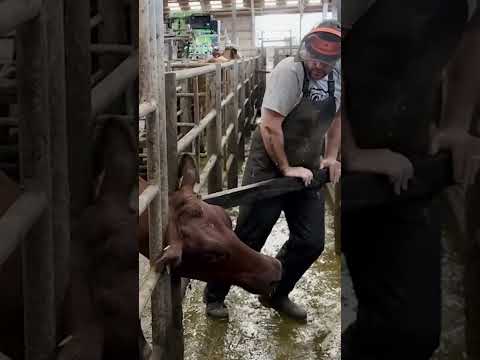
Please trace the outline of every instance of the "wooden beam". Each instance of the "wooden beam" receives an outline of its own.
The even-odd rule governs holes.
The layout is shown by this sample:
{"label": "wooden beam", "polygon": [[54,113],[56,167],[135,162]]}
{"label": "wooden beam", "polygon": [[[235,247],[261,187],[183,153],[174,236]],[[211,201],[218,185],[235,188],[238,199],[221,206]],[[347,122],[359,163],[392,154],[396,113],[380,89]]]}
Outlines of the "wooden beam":
{"label": "wooden beam", "polygon": [[[215,193],[204,196],[202,200],[210,204],[220,206],[224,208],[229,208],[262,200],[282,195],[288,193],[305,189],[303,182],[300,179],[288,177],[280,177],[272,179]],[[307,188],[320,188],[328,182],[329,176],[327,170],[318,170],[314,175],[313,183]]]}
{"label": "wooden beam", "polygon": [[221,146],[222,132],[222,109],[221,105],[222,101],[222,86],[221,65],[216,63],[215,92],[215,106],[216,114],[215,121],[210,124],[207,131],[207,151],[210,157],[215,154],[218,160],[213,168],[208,180],[208,192],[210,193],[222,190],[223,178],[222,165],[223,159]]}
{"label": "wooden beam", "polygon": [[25,360],[49,360],[55,349],[56,341],[54,254],[54,243],[52,233],[52,200],[51,126],[48,102],[49,97],[47,13],[44,2],[39,15],[17,28],[17,49],[19,116],[19,127],[21,155],[21,179],[26,191],[44,194],[47,205],[39,220],[30,230],[26,239],[22,242],[23,282],[25,340]]}
{"label": "wooden beam", "polygon": [[48,41],[49,111],[51,120],[52,188],[52,215],[53,237],[55,252],[54,256],[55,262],[55,293],[57,314],[60,314],[69,277],[67,275],[70,268],[70,195],[68,163],[68,142],[67,137],[65,63],[64,30],[64,13],[63,0],[46,0],[48,17],[47,21]]}
{"label": "wooden beam", "polygon": [[89,50],[91,33],[90,24],[90,1],[64,0],[65,24],[69,24],[65,28],[65,53],[66,75],[66,111],[68,139],[68,152],[70,196],[72,218],[80,215],[89,203],[92,174],[91,158],[92,154],[91,123],[91,86],[90,82],[91,70],[91,55]]}

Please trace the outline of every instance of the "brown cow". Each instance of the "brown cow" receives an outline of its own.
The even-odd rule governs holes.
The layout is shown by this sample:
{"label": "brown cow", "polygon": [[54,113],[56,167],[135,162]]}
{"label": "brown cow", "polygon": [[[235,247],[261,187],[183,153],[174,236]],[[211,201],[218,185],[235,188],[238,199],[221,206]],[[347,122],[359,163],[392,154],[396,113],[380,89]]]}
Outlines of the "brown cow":
{"label": "brown cow", "polygon": [[[197,176],[195,163],[192,157],[188,155],[183,155],[180,161],[180,172],[182,181],[180,188],[169,196],[169,219],[165,235],[168,245],[156,263],[159,268],[168,265],[172,265],[172,271],[180,276],[205,281],[217,281],[235,284],[250,292],[260,294],[269,294],[281,277],[281,264],[275,258],[258,253],[240,241],[233,231],[231,220],[223,208],[205,203],[195,194],[193,189]],[[148,224],[147,211],[139,218],[139,246],[143,253],[148,255]],[[140,177],[139,182],[139,188],[142,192],[148,184]]]}
{"label": "brown cow", "polygon": [[138,315],[138,247],[135,241],[136,215],[131,209],[129,201],[130,195],[136,185],[137,172],[135,135],[129,125],[123,121],[110,119],[106,121],[97,139],[97,147],[96,158],[99,162],[97,169],[102,170],[101,182],[98,195],[93,204],[85,210],[80,220],[74,227],[72,242],[72,275],[67,299],[69,308],[66,318],[70,323],[72,337],[62,348],[57,358],[62,360],[83,359],[139,359],[139,349],[138,336],[141,330]]}

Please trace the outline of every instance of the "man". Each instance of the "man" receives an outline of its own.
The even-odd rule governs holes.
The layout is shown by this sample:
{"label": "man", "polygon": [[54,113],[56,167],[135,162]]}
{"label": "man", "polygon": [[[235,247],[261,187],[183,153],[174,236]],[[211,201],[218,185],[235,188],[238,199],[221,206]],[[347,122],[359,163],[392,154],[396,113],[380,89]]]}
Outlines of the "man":
{"label": "man", "polygon": [[[244,185],[280,176],[296,177],[301,178],[306,186],[310,184],[313,176],[312,171],[320,167],[329,168],[331,181],[336,183],[340,176],[340,164],[337,159],[340,142],[341,119],[339,110],[341,86],[340,72],[341,34],[339,25],[335,22],[323,22],[303,38],[296,58],[287,58],[280,62],[273,71],[268,82],[262,106],[262,123],[254,134],[243,180]],[[254,249],[260,252],[283,209],[289,226],[290,236],[277,256],[283,267],[282,279],[272,296],[259,298],[262,304],[296,320],[306,321],[307,312],[289,299],[288,295],[305,272],[320,255],[324,247],[324,200],[321,190],[306,189],[299,193],[289,194],[272,199],[240,207],[240,212],[235,231],[239,238]],[[206,312],[210,317],[223,318],[229,315],[223,302],[231,286],[227,284],[209,283],[205,289]],[[325,139],[325,152],[321,151]]]}
{"label": "man", "polygon": [[[480,8],[476,9],[463,35],[462,40],[455,55],[450,63],[446,72],[444,94],[443,116],[435,135],[432,148],[432,152],[442,149],[453,148],[452,155],[457,185],[448,188],[446,194],[454,222],[451,237],[457,247],[461,249],[465,265],[465,278],[464,287],[465,291],[467,356],[472,360],[480,358],[480,289],[478,285],[480,274],[480,219],[478,215],[480,207],[480,186],[478,182],[478,169],[480,165],[480,70],[478,66],[480,59]],[[475,181],[477,176],[477,184],[471,186]]]}
{"label": "man", "polygon": [[[376,1],[353,27],[344,42],[345,102],[343,149],[343,161],[347,171],[369,172],[388,176],[396,193],[406,190],[415,173],[410,159],[428,156],[430,149],[430,129],[436,118],[436,107],[435,91],[443,69],[456,49],[469,13],[466,1],[440,0],[427,0],[419,2],[399,2],[395,0]],[[441,326],[440,243],[440,225],[432,209],[429,198],[366,208],[359,211],[342,211],[342,244],[358,301],[357,317],[355,323],[349,327],[342,337],[342,359],[349,360],[399,359],[422,360],[429,359],[438,346]],[[453,144],[442,148],[453,151]],[[363,53],[369,56],[356,56]]]}

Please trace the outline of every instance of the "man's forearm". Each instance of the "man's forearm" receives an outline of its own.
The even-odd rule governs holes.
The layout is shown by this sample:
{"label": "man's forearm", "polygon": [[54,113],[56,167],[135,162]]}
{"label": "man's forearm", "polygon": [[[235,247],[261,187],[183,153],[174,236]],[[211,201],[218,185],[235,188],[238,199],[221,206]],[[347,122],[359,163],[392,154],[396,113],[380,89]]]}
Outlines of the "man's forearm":
{"label": "man's forearm", "polygon": [[284,146],[284,136],[283,131],[281,127],[274,126],[262,125],[261,128],[261,133],[264,145],[267,153],[271,159],[281,171],[289,167],[289,165]]}
{"label": "man's forearm", "polygon": [[332,158],[337,159],[339,152],[341,144],[341,110],[336,114],[331,126],[327,132],[326,137],[325,151],[324,158]]}

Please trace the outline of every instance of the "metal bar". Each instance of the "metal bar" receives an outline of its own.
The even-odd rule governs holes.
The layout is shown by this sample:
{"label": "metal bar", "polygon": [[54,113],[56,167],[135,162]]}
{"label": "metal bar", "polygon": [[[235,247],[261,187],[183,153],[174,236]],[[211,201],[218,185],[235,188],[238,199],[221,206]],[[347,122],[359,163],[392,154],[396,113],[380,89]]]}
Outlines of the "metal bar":
{"label": "metal bar", "polygon": [[234,96],[233,92],[231,93],[223,100],[222,99],[221,105],[222,109],[230,103],[234,98]]}
{"label": "metal bar", "polygon": [[183,137],[178,141],[177,148],[177,152],[180,153],[184,151],[201,133],[216,117],[216,110],[211,110],[201,121],[200,119],[199,125],[193,128]]}
{"label": "metal bar", "polygon": [[141,216],[155,197],[159,194],[159,187],[156,185],[149,185],[142,193],[139,197],[138,201],[139,205],[138,216]]}
{"label": "metal bar", "polygon": [[225,136],[222,137],[221,145],[222,151],[223,152],[225,148],[226,144],[227,144],[234,129],[234,125],[233,123],[229,123],[231,124],[227,127]]}
{"label": "metal bar", "polygon": [[[177,96],[180,97],[193,97],[196,95],[193,93],[177,93]],[[204,92],[199,92],[198,96],[202,96],[202,97],[206,96],[206,93]]]}
{"label": "metal bar", "polygon": [[5,0],[0,3],[0,34],[4,34],[9,32],[13,30],[18,26],[32,19],[39,14],[42,4],[42,0]]}
{"label": "metal bar", "polygon": [[216,68],[215,65],[207,65],[196,68],[179,70],[175,72],[176,74],[177,81],[179,81],[206,74],[214,72]]}
{"label": "metal bar", "polygon": [[138,76],[138,54],[137,51],[124,61],[111,73],[107,76],[97,85],[93,89],[91,94],[92,116],[93,117],[106,110],[112,102],[120,96],[126,89]]}
{"label": "metal bar", "polygon": [[[188,123],[178,122],[176,125],[179,127],[194,127],[196,126],[195,123]],[[178,116],[178,111],[177,114]]]}
{"label": "metal bar", "polygon": [[2,240],[0,243],[0,264],[3,264],[13,251],[25,237],[32,227],[38,220],[47,207],[47,199],[44,193],[26,192],[19,197],[16,201],[4,214],[0,219],[0,232],[2,235]]}

